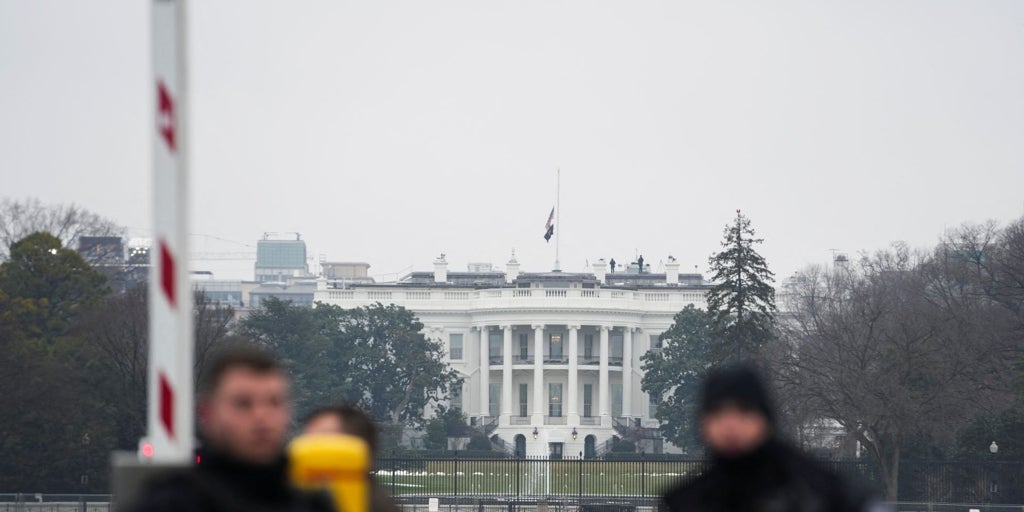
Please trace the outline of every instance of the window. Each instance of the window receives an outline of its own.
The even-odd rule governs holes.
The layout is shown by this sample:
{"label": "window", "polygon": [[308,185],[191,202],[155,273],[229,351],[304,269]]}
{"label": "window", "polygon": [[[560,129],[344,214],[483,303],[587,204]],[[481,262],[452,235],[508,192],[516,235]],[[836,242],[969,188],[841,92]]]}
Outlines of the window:
{"label": "window", "polygon": [[491,333],[489,337],[488,352],[489,350],[489,360],[491,364],[498,364],[502,363],[502,355],[503,335],[499,331],[498,333]]}
{"label": "window", "polygon": [[562,417],[562,383],[551,383],[549,386],[549,416],[554,417]]}
{"label": "window", "polygon": [[653,349],[659,349],[663,348],[663,343],[661,339],[660,340],[660,335],[650,335],[650,347]]}
{"label": "window", "polygon": [[549,353],[550,359],[558,361],[562,359],[563,353],[562,334],[551,334],[549,337]]}
{"label": "window", "polygon": [[525,362],[529,360],[528,356],[529,350],[529,340],[527,334],[524,333],[519,336],[519,360]]}
{"label": "window", "polygon": [[659,400],[654,397],[653,395],[649,395],[649,408],[648,406],[649,414],[649,418],[654,419],[657,417],[658,409],[658,404]]}
{"label": "window", "polygon": [[461,385],[457,385],[452,388],[451,392],[450,401],[451,408],[457,411],[462,411],[463,407],[463,393]]}
{"label": "window", "polygon": [[584,359],[588,361],[594,359],[594,340],[592,334],[587,334],[584,338]]}
{"label": "window", "polygon": [[489,383],[489,408],[488,415],[492,417],[496,417],[499,415],[500,403],[501,385],[497,383]]}
{"label": "window", "polygon": [[450,360],[463,360],[463,334],[449,334],[449,356]]}
{"label": "window", "polygon": [[584,384],[583,389],[583,417],[593,417],[593,384]]}
{"label": "window", "polygon": [[528,384],[519,384],[519,416],[524,417],[528,416]]}
{"label": "window", "polygon": [[622,417],[623,393],[623,387],[621,383],[610,383],[611,403],[611,413],[613,417]]}
{"label": "window", "polygon": [[614,362],[621,362],[623,355],[623,334],[612,334],[610,341],[610,352],[609,357]]}

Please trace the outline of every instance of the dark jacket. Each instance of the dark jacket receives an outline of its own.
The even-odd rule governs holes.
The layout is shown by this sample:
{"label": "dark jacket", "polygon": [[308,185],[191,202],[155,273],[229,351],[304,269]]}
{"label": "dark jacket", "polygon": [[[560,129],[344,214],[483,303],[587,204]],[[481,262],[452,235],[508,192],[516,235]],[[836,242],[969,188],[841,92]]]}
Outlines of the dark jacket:
{"label": "dark jacket", "polygon": [[245,463],[219,453],[209,451],[201,454],[201,463],[192,468],[162,475],[148,483],[139,500],[127,508],[134,512],[272,512],[283,511],[306,512],[336,512],[329,496],[319,493],[305,493],[290,487],[287,478],[287,463],[283,458],[272,465],[260,466]]}
{"label": "dark jacket", "polygon": [[868,502],[863,495],[852,491],[837,474],[782,442],[770,440],[752,453],[734,459],[716,458],[707,472],[694,480],[673,489],[663,497],[663,507],[672,512],[716,512],[720,511],[755,512],[860,512],[868,509]]}

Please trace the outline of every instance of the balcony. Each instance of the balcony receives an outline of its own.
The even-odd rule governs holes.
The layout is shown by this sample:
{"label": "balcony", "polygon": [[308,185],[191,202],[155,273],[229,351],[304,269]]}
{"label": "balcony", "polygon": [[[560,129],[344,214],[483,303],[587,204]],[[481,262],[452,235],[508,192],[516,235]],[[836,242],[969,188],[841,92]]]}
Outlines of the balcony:
{"label": "balcony", "polygon": [[565,416],[545,416],[544,421],[544,425],[567,425],[567,420]]}
{"label": "balcony", "polygon": [[512,416],[510,419],[510,425],[530,425],[532,419],[528,416]]}
{"label": "balcony", "polygon": [[590,416],[585,416],[580,418],[580,424],[586,426],[596,426],[600,425],[600,417]]}

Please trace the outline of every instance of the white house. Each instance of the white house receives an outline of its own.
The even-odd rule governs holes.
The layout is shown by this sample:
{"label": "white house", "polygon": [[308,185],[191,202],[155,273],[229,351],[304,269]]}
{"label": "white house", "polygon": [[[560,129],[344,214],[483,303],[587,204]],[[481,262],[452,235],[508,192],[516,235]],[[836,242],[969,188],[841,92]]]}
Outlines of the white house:
{"label": "white house", "polygon": [[314,300],[349,308],[375,303],[396,304],[414,311],[425,327],[426,336],[444,341],[450,363],[465,379],[464,386],[449,396],[450,405],[462,409],[476,426],[502,448],[531,456],[593,456],[609,449],[614,436],[632,440],[649,454],[674,450],[659,437],[653,415],[658,403],[641,391],[641,357],[646,351],[659,349],[659,336],[671,325],[675,314],[690,303],[702,308],[708,285],[699,274],[679,274],[679,264],[670,257],[663,273],[641,272],[636,264],[613,274],[604,259],[593,265],[593,273],[542,272],[522,274],[514,256],[503,273],[476,265],[473,272],[450,272],[443,254],[434,263],[434,272],[414,272],[396,282],[365,284],[337,283],[321,279]]}

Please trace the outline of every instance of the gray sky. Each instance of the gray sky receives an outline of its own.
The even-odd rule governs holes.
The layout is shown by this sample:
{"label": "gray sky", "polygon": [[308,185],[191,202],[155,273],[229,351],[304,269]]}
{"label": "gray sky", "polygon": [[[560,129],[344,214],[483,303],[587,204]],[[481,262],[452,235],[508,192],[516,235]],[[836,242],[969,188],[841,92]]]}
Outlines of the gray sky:
{"label": "gray sky", "polygon": [[[743,208],[766,243],[762,250],[779,276],[830,257],[829,249],[876,249],[900,239],[922,247],[963,221],[1008,220],[1024,214],[1024,1],[729,2],[465,1],[426,2],[191,1],[193,232],[252,244],[265,231],[297,231],[330,260],[368,260],[373,274],[428,268],[442,250],[456,270],[472,260],[504,264],[513,246],[527,270],[550,269],[554,245],[542,242],[543,225],[555,199],[555,168],[562,168],[562,267],[574,272],[598,257],[629,261],[637,248],[655,266],[671,252],[686,268],[703,267],[737,208]],[[0,0],[0,196],[77,203],[129,226],[133,236],[146,236],[151,217],[149,17],[147,1]],[[252,277],[251,262],[207,263],[222,278]],[[205,251],[252,250],[198,236],[193,248]]]}

